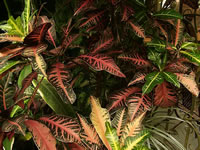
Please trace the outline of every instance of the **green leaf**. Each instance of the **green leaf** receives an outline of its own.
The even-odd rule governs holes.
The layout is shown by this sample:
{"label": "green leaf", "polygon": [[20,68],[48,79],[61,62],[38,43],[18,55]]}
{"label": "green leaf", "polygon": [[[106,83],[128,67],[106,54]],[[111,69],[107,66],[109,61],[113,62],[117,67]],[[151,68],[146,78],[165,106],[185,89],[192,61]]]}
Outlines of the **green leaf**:
{"label": "green leaf", "polygon": [[150,150],[147,146],[143,146],[141,145],[142,146],[138,146],[133,150]]}
{"label": "green leaf", "polygon": [[149,50],[148,55],[148,59],[152,61],[154,64],[160,68],[161,62],[162,64],[161,59],[161,53],[155,52],[157,51]]}
{"label": "green leaf", "polygon": [[25,0],[25,5],[23,13],[22,11],[22,15],[23,25],[25,34],[26,36],[29,32],[29,28],[27,27],[29,27],[30,13],[30,0]]}
{"label": "green leaf", "polygon": [[106,127],[106,131],[105,135],[112,149],[113,150],[120,150],[120,148],[119,137],[118,137],[116,129],[112,127],[111,126],[109,122],[107,122],[105,123]]}
{"label": "green leaf", "polygon": [[170,72],[163,72],[162,74],[166,81],[167,81],[173,84],[179,88],[180,88],[180,84],[178,80],[176,75]]}
{"label": "green leaf", "polygon": [[148,136],[149,136],[149,132],[147,130],[143,130],[143,131],[136,135],[137,136],[131,137],[127,137],[125,141],[125,146],[124,144],[123,150],[131,150],[135,148],[145,141]]}
{"label": "green leaf", "polygon": [[[52,110],[58,114],[61,114],[71,116],[75,116],[75,113],[73,109],[71,104],[68,104],[64,103],[59,95],[56,90],[47,79],[45,76],[39,87],[38,91],[40,95],[43,99],[49,106]],[[42,76],[40,75],[38,75],[38,81],[34,80],[32,82],[34,86],[35,88],[39,82],[42,78]]]}
{"label": "green leaf", "polygon": [[13,28],[7,32],[9,33],[7,34],[13,35],[17,35],[21,37],[24,37],[23,25],[21,19],[21,17],[20,16],[16,18],[16,20],[12,17],[14,16],[11,16],[8,21],[8,24]]}
{"label": "green leaf", "polygon": [[166,50],[165,51],[166,45],[165,41],[163,41],[159,39],[154,39],[150,42],[147,42],[147,46],[152,47],[154,47],[156,51],[161,52],[165,52]]}
{"label": "green leaf", "polygon": [[8,138],[9,137],[6,137],[3,142],[3,148],[6,150],[12,150],[13,148],[14,141],[14,137],[12,137],[10,141]]}
{"label": "green leaf", "polygon": [[162,74],[161,76],[161,72],[153,72],[149,74],[145,77],[146,81],[142,88],[142,90],[143,94],[147,94],[150,93],[157,84],[161,84],[164,80]]}
{"label": "green leaf", "polygon": [[198,46],[200,46],[200,44],[192,42],[185,42],[181,45],[181,49],[184,49],[194,51],[198,49]]}
{"label": "green leaf", "polygon": [[22,61],[10,61],[6,62],[6,64],[1,68],[0,69],[0,74],[1,74],[8,70],[14,66],[20,63],[22,63]]}
{"label": "green leaf", "polygon": [[22,88],[22,82],[24,79],[25,78],[32,72],[32,68],[31,65],[28,65],[24,67],[20,73],[18,80],[18,87],[21,88]]}
{"label": "green leaf", "polygon": [[194,52],[180,51],[180,53],[181,53],[186,57],[192,62],[194,62],[198,64],[199,66],[200,64],[200,54]]}
{"label": "green leaf", "polygon": [[183,16],[179,13],[177,12],[173,9],[165,9],[167,10],[162,10],[154,14],[153,16],[157,17],[161,19],[183,19]]}

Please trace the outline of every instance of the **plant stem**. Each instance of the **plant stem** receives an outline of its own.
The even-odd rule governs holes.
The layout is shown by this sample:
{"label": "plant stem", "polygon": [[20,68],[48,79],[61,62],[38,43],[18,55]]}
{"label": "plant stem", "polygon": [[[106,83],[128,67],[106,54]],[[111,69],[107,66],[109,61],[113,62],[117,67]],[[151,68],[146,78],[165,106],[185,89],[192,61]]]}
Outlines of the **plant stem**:
{"label": "plant stem", "polygon": [[2,0],[4,1],[4,4],[6,8],[8,14],[8,18],[10,18],[11,14],[6,0]]}

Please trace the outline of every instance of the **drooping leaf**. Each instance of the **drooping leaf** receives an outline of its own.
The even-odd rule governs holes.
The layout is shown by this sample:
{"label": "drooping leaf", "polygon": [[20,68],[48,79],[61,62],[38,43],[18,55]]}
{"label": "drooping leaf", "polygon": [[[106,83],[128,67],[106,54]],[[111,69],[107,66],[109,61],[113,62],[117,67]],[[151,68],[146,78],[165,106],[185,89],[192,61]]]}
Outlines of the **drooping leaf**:
{"label": "drooping leaf", "polygon": [[140,66],[149,66],[150,64],[148,60],[146,60],[139,55],[139,54],[130,55],[124,54],[122,54],[117,57],[120,59],[122,59],[126,61],[130,61],[134,64]]}
{"label": "drooping leaf", "polygon": [[134,12],[133,8],[127,5],[123,5],[123,13],[121,21],[127,21],[131,15],[132,16],[134,13]]}
{"label": "drooping leaf", "polygon": [[56,38],[56,34],[55,23],[53,19],[48,19],[47,16],[40,16],[39,19],[38,24],[49,23],[51,23],[51,26],[48,30],[45,38],[48,40],[46,41],[48,41],[54,45],[54,47],[56,47],[56,43],[55,42]]}
{"label": "drooping leaf", "polygon": [[199,93],[199,90],[197,84],[195,80],[195,76],[194,72],[192,72],[188,75],[186,74],[176,73],[178,79],[180,83],[182,83],[191,93],[197,97],[198,97]]}
{"label": "drooping leaf", "polygon": [[[73,109],[71,105],[72,104],[68,104],[64,103],[60,96],[58,94],[55,88],[50,84],[46,78],[44,78],[40,85],[39,89],[38,90],[38,91],[40,95],[49,106],[52,110],[58,114],[61,114],[70,116],[74,116],[75,114]],[[38,79],[38,81],[34,80],[32,82],[34,86],[35,87],[36,87],[38,83],[41,79],[43,77],[39,76]]]}
{"label": "drooping leaf", "polygon": [[18,64],[22,63],[22,61],[14,61],[10,60],[12,61],[8,61],[2,66],[4,67],[0,68],[0,74],[4,73],[5,72],[14,66]]}
{"label": "drooping leaf", "polygon": [[14,103],[14,100],[13,100],[15,93],[16,89],[15,86],[14,86],[10,83],[12,83],[12,72],[9,72],[7,75],[2,78],[2,80],[0,80],[0,111],[5,110],[6,110],[11,107]]}
{"label": "drooping leaf", "polygon": [[145,114],[146,113],[143,113],[140,115],[135,119],[127,124],[126,125],[123,130],[122,135],[120,139],[121,144],[124,145],[125,143],[126,138],[129,137],[133,137],[137,135],[139,132],[140,134],[141,129],[141,125],[143,118]]}
{"label": "drooping leaf", "polygon": [[25,34],[26,36],[29,32],[29,24],[31,12],[31,10],[30,3],[31,5],[30,1],[32,0],[26,0],[25,3],[24,11],[22,13],[22,17],[23,25]]}
{"label": "drooping leaf", "polygon": [[127,114],[125,108],[124,109],[120,109],[117,111],[115,116],[113,120],[112,121],[112,126],[115,127],[116,131],[118,136],[120,137],[122,133],[122,129],[123,129],[126,123],[127,119]]}
{"label": "drooping leaf", "polygon": [[82,127],[83,131],[81,134],[81,138],[82,138],[88,142],[90,144],[95,144],[100,145],[100,140],[98,135],[95,129],[90,125],[88,123],[85,118],[78,114],[79,119]]}
{"label": "drooping leaf", "polygon": [[93,68],[94,70],[99,71],[104,70],[116,76],[123,77],[125,77],[125,75],[121,72],[119,67],[115,64],[114,60],[110,57],[102,54],[89,54],[85,55],[82,55],[78,57],[80,58]]}
{"label": "drooping leaf", "polygon": [[4,42],[8,42],[6,41],[11,42],[23,42],[23,38],[17,35],[10,35],[7,33],[4,33],[0,34],[0,43]]}
{"label": "drooping leaf", "polygon": [[126,100],[130,95],[139,91],[140,91],[140,89],[136,87],[129,87],[131,88],[127,88],[121,91],[120,92],[115,94],[110,97],[111,98],[113,102],[112,102],[111,106],[109,106],[108,110],[110,111],[111,109],[121,106],[123,106],[126,101]]}
{"label": "drooping leaf", "polygon": [[150,93],[157,84],[161,84],[164,80],[162,74],[161,76],[161,72],[153,72],[149,74],[145,77],[145,79],[146,81],[142,88],[142,92],[143,94],[147,94]]}
{"label": "drooping leaf", "polygon": [[138,149],[136,147],[140,145],[140,144],[144,142],[145,138],[146,140],[149,135],[149,132],[145,130],[143,131],[140,132],[140,133],[133,137],[127,137],[126,141],[125,139],[125,144],[123,148],[123,150],[130,150],[135,149],[133,150],[137,149],[136,150]]}
{"label": "drooping leaf", "polygon": [[111,150],[111,148],[107,139],[105,135],[106,129],[105,123],[108,122],[110,122],[110,117],[107,109],[101,108],[101,106],[99,102],[99,100],[92,96],[90,97],[91,105],[91,109],[92,111],[90,115],[90,119],[96,130],[99,136],[108,150]]}
{"label": "drooping leaf", "polygon": [[180,88],[180,84],[178,80],[176,75],[174,73],[168,72],[164,71],[166,72],[162,72],[162,74],[166,81],[167,81],[173,84],[179,88]]}
{"label": "drooping leaf", "polygon": [[62,89],[67,97],[67,98],[70,102],[72,104],[75,102],[76,98],[76,96],[69,84],[66,83],[69,82],[72,78],[70,73],[69,70],[66,69],[64,64],[57,62],[59,63],[57,63],[53,65],[52,64],[52,68],[50,72],[49,73],[49,80],[55,87],[60,88]]}
{"label": "drooping leaf", "polygon": [[168,107],[173,106],[175,105],[177,101],[176,93],[173,89],[172,90],[170,86],[167,82],[163,82],[162,84],[157,85],[156,89],[155,87],[155,92],[154,101],[153,101],[155,106],[164,107]]}
{"label": "drooping leaf", "polygon": [[152,15],[161,19],[183,19],[183,16],[179,13],[173,9],[165,9],[163,10],[162,10],[158,12],[157,12],[154,14]]}
{"label": "drooping leaf", "polygon": [[51,26],[51,23],[45,23],[37,27],[30,33],[24,38],[24,44],[26,44],[30,46],[34,46],[38,44],[41,44],[44,39],[45,36],[47,31]]}
{"label": "drooping leaf", "polygon": [[94,0],[82,0],[82,3],[81,1],[79,6],[76,10],[74,14],[74,16],[77,15],[82,11],[90,6],[93,1]]}
{"label": "drooping leaf", "polygon": [[39,117],[41,118],[39,120],[43,121],[51,130],[54,136],[59,140],[66,143],[69,142],[80,142],[81,140],[79,136],[80,128],[80,127],[77,121],[74,119],[70,117],[57,115],[51,115],[53,116],[45,117]]}
{"label": "drooping leaf", "polygon": [[43,124],[37,121],[33,120],[26,120],[25,123],[27,127],[32,134],[33,135],[33,139],[39,150],[56,150],[56,140],[51,133],[49,128],[48,128]]}
{"label": "drooping leaf", "polygon": [[192,62],[197,63],[197,65],[200,65],[200,54],[195,52],[184,51],[180,51],[181,55],[182,54]]}
{"label": "drooping leaf", "polygon": [[113,150],[120,150],[120,148],[119,137],[118,137],[116,129],[112,127],[111,126],[109,122],[104,123],[106,124],[106,131],[105,135],[112,149]]}
{"label": "drooping leaf", "polygon": [[146,81],[145,80],[146,73],[145,75],[145,73],[137,72],[134,76],[132,80],[129,82],[128,86],[142,82]]}
{"label": "drooping leaf", "polygon": [[28,57],[35,56],[35,51],[38,55],[39,54],[47,49],[48,45],[46,44],[39,44],[35,46],[30,46],[25,48],[21,54],[23,56]]}
{"label": "drooping leaf", "polygon": [[12,27],[8,32],[9,35],[16,35],[22,37],[24,37],[24,32],[22,22],[20,16],[16,18],[16,20],[12,17],[14,16],[10,16],[8,22],[7,23]]}
{"label": "drooping leaf", "polygon": [[129,21],[128,22],[131,26],[134,32],[140,37],[145,38],[144,29],[141,27],[132,23],[133,22]]}
{"label": "drooping leaf", "polygon": [[14,130],[15,133],[21,134],[25,136],[26,126],[24,124],[25,116],[17,116],[19,117],[9,120],[7,120],[3,122],[1,130],[4,132],[10,132]]}
{"label": "drooping leaf", "polygon": [[136,93],[136,94],[130,97],[128,101],[128,113],[130,121],[132,121],[139,115],[144,112],[145,112],[151,108],[151,102],[150,98],[146,95],[143,95],[139,93]]}

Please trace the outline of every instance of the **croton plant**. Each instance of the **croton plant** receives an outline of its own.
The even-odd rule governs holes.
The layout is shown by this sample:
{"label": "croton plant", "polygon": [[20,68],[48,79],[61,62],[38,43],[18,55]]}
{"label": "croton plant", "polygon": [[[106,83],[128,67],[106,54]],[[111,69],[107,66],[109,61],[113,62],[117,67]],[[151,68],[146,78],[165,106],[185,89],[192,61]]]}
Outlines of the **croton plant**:
{"label": "croton plant", "polygon": [[22,142],[33,140],[38,149],[43,150],[70,149],[85,150],[127,150],[170,149],[165,144],[165,140],[179,150],[185,150],[184,146],[170,134],[151,123],[156,109],[177,107],[182,104],[181,98],[181,91],[187,89],[194,97],[198,97],[199,93],[198,85],[200,58],[199,45],[187,30],[184,16],[173,9],[168,0],[159,10],[152,7],[154,3],[145,2],[141,0],[98,0],[66,1],[65,6],[68,14],[62,18],[57,17],[59,10],[56,11],[54,16],[42,15],[45,5],[41,5],[40,10],[35,10],[34,2],[30,0],[24,0],[24,11],[16,18],[10,15],[7,21],[1,22],[0,27],[2,31],[0,35],[0,42],[6,42],[0,52],[0,149],[12,149],[14,143],[20,138]]}

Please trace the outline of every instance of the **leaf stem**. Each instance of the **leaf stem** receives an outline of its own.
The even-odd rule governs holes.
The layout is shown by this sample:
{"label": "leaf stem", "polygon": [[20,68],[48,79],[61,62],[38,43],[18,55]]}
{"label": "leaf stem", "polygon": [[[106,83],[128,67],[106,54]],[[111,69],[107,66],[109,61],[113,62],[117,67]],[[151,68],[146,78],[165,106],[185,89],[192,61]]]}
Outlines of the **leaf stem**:
{"label": "leaf stem", "polygon": [[6,0],[2,0],[4,1],[4,4],[6,8],[8,14],[8,18],[10,18],[11,14]]}

